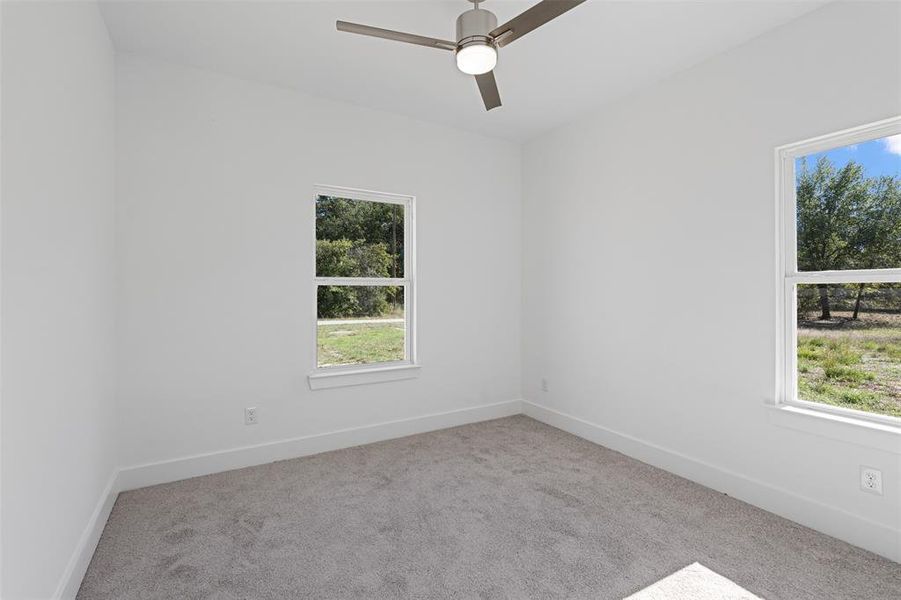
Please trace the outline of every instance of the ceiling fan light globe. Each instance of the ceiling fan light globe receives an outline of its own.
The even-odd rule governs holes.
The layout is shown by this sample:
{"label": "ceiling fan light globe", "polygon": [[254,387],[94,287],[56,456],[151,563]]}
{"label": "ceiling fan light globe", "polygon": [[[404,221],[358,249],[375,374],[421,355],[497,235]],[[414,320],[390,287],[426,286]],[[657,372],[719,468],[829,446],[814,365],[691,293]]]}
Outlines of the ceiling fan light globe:
{"label": "ceiling fan light globe", "polygon": [[458,69],[464,73],[470,75],[480,75],[493,70],[497,63],[497,51],[493,46],[486,44],[472,44],[459,49],[456,53],[456,61]]}

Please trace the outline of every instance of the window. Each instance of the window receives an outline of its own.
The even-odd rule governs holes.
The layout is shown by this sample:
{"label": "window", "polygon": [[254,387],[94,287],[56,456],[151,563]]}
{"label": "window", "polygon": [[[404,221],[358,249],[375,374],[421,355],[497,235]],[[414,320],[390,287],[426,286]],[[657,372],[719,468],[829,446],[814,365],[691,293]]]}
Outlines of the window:
{"label": "window", "polygon": [[779,338],[777,393],[781,403],[901,426],[901,117],[777,149],[779,212],[779,235],[778,320]]}
{"label": "window", "polygon": [[317,185],[315,196],[315,258],[316,368],[309,381],[314,388],[389,380],[410,377],[415,366],[415,269],[413,261],[413,197]]}

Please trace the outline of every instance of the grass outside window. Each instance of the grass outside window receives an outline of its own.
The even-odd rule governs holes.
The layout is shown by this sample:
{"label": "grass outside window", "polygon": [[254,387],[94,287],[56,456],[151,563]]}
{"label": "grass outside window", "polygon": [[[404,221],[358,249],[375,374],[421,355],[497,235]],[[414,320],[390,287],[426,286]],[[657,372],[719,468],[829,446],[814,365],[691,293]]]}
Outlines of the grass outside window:
{"label": "grass outside window", "polygon": [[[838,303],[838,310],[833,308],[828,319],[821,319],[818,310],[810,312],[805,310],[811,297],[819,296],[817,285],[800,285],[798,293],[799,301],[797,359],[798,397],[803,400],[859,410],[888,416],[901,417],[901,284],[875,284],[864,292],[869,307],[854,312],[853,306],[858,285],[829,286],[833,304]],[[847,310],[842,310],[847,302]]]}

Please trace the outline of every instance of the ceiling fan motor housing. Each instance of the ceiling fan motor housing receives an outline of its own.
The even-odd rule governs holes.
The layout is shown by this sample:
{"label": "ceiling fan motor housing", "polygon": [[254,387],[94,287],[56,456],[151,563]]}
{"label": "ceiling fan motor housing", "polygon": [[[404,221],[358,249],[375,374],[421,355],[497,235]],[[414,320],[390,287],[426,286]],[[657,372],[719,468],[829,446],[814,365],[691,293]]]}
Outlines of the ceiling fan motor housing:
{"label": "ceiling fan motor housing", "polygon": [[494,46],[493,41],[488,34],[497,27],[497,18],[492,12],[479,8],[475,8],[467,11],[458,16],[456,23],[457,43],[457,51],[465,47],[473,44]]}

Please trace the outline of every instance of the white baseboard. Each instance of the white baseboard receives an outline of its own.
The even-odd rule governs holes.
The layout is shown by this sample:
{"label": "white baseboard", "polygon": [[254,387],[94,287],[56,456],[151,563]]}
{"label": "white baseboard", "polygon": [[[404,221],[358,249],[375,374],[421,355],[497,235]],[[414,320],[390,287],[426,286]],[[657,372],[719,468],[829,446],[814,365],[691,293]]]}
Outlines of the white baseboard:
{"label": "white baseboard", "polygon": [[522,413],[522,403],[519,399],[347,429],[186,457],[177,459],[128,467],[120,470],[119,489],[123,491],[204,475],[299,457],[441,429],[518,414]]}
{"label": "white baseboard", "polygon": [[524,400],[523,412],[534,419],[670,472],[831,536],[835,537],[895,561],[901,563],[901,532],[846,511],[716,466],[626,434],[620,433],[576,417]]}
{"label": "white baseboard", "polygon": [[75,550],[61,578],[53,598],[63,600],[71,600],[75,598],[82,580],[91,560],[118,494],[118,469],[111,474],[107,484],[101,494],[97,504],[78,542]]}

